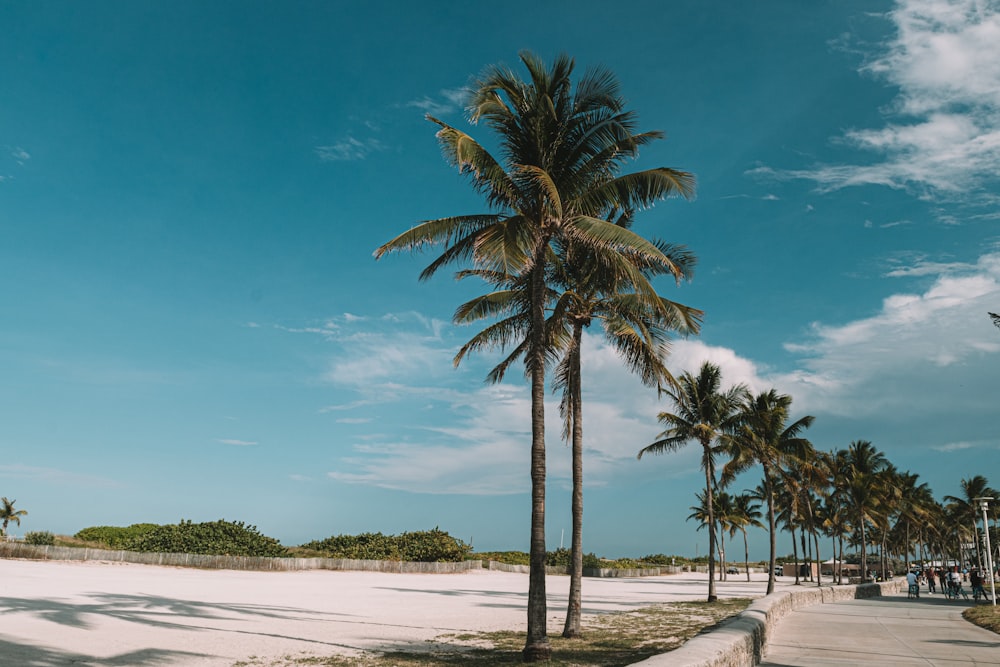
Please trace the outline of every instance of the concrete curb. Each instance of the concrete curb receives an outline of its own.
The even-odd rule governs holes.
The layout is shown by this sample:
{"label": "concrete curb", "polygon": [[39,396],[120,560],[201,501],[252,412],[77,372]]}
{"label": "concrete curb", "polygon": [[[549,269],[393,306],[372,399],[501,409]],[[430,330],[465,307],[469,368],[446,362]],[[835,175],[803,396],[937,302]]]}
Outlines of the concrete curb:
{"label": "concrete curb", "polygon": [[771,630],[784,616],[798,609],[818,604],[876,597],[901,590],[904,579],[880,583],[832,587],[826,586],[774,593],[754,602],[734,620],[716,629],[694,638],[676,650],[655,656],[634,664],[649,667],[754,667],[762,661]]}

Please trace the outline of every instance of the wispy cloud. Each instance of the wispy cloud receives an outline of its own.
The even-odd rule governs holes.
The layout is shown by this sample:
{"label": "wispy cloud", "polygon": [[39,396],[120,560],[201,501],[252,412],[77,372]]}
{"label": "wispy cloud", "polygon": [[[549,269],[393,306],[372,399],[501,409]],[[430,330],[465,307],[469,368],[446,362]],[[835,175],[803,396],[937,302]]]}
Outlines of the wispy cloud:
{"label": "wispy cloud", "polygon": [[123,487],[120,482],[107,478],[54,468],[42,467],[15,464],[11,465],[0,465],[0,478],[33,480],[66,485],[103,488],[110,487]]}
{"label": "wispy cloud", "polygon": [[888,17],[894,26],[894,35],[861,70],[900,89],[892,110],[893,121],[882,127],[848,130],[838,139],[877,157],[869,164],[832,164],[792,170],[762,166],[749,173],[781,179],[809,179],[823,192],[858,185],[879,185],[910,191],[925,198],[983,203],[996,202],[995,190],[985,186],[996,182],[1000,167],[1000,4],[993,0],[899,0]]}
{"label": "wispy cloud", "polygon": [[11,156],[20,164],[22,165],[32,157],[27,151],[20,147],[14,147],[11,152]]}
{"label": "wispy cloud", "polygon": [[465,88],[441,90],[436,97],[426,96],[406,102],[404,106],[408,107],[417,108],[430,115],[439,116],[451,113],[460,109],[468,98],[469,90]]}
{"label": "wispy cloud", "polygon": [[313,150],[321,161],[328,162],[351,161],[357,161],[365,159],[374,152],[385,150],[384,144],[377,139],[373,138],[360,139],[350,136],[330,144],[317,146]]}
{"label": "wispy cloud", "polygon": [[[956,412],[983,404],[996,373],[1000,350],[1000,333],[991,324],[986,314],[1000,305],[1000,253],[981,256],[975,265],[918,261],[910,267],[897,267],[889,275],[927,280],[933,278],[922,291],[897,293],[884,299],[879,311],[871,316],[841,325],[813,324],[811,337],[803,342],[785,345],[788,351],[802,356],[802,369],[774,378],[813,409],[844,416],[872,415],[892,410],[918,417],[923,413]],[[951,394],[930,390],[929,382],[955,385]]]}
{"label": "wispy cloud", "polygon": [[234,446],[254,446],[260,444],[255,441],[249,441],[237,439],[216,439],[215,441],[222,444]]}

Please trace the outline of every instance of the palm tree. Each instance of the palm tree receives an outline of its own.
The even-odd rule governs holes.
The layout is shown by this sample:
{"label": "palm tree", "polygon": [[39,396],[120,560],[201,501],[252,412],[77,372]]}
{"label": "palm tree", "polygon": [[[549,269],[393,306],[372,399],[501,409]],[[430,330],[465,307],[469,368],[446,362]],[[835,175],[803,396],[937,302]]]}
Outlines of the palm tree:
{"label": "palm tree", "polygon": [[746,395],[746,388],[742,385],[735,386],[725,391],[721,392],[721,371],[718,365],[705,361],[696,377],[686,372],[679,378],[677,387],[669,389],[664,393],[674,402],[676,413],[660,412],[658,421],[669,427],[658,436],[658,440],[640,450],[638,459],[647,453],[657,454],[675,451],[692,440],[702,445],[702,467],[705,473],[705,491],[709,546],[708,558],[709,580],[708,602],[714,602],[717,598],[714,579],[716,534],[712,498],[715,491],[715,457],[719,440],[732,425],[742,398]]}
{"label": "palm tree", "polygon": [[[980,503],[975,499],[986,497],[997,497],[997,492],[989,486],[988,480],[983,475],[977,475],[971,478],[961,480],[962,496],[945,495],[944,499],[954,512],[959,524],[964,527],[971,526],[971,535],[974,537],[978,535],[977,522],[980,516]],[[979,539],[972,539],[976,546],[976,556],[981,572],[983,561],[979,545]]]}
{"label": "palm tree", "polygon": [[772,389],[754,396],[747,396],[742,406],[738,424],[734,431],[722,440],[732,459],[724,466],[723,479],[728,480],[755,465],[763,466],[763,489],[768,509],[768,527],[770,535],[768,594],[773,592],[775,583],[776,547],[776,529],[774,505],[774,486],[776,477],[783,474],[783,465],[793,458],[805,459],[814,455],[811,443],[799,435],[814,422],[814,416],[805,416],[787,425],[792,398]]}
{"label": "palm tree", "polygon": [[424,280],[449,263],[470,262],[473,267],[524,279],[527,289],[526,345],[523,350],[531,397],[531,518],[527,640],[522,655],[525,661],[545,660],[552,654],[546,632],[545,562],[545,480],[546,476],[544,414],[545,372],[551,348],[546,335],[547,274],[554,243],[570,239],[599,253],[623,275],[637,274],[635,257],[654,264],[666,259],[657,247],[636,234],[603,218],[612,210],[640,210],[671,194],[691,195],[694,178],[688,173],[662,167],[619,176],[622,165],[635,157],[640,147],[663,136],[658,132],[637,133],[635,114],[626,110],[615,78],[605,69],[591,69],[573,86],[574,60],[562,55],[548,68],[537,56],[523,51],[519,56],[529,75],[526,81],[504,66],[492,66],[473,86],[469,104],[471,122],[483,122],[495,133],[499,146],[499,160],[465,132],[429,116],[440,128],[437,135],[446,159],[469,177],[475,190],[483,194],[492,212],[443,218],[422,222],[375,250],[376,259],[392,251],[421,249],[429,245],[443,245],[445,249],[420,275]]}
{"label": "palm tree", "polygon": [[843,565],[844,559],[843,548],[844,536],[851,532],[852,528],[844,491],[845,484],[846,451],[842,450],[836,452],[824,452],[819,455],[819,462],[825,470],[830,486],[830,491],[826,497],[822,508],[823,526],[826,532],[833,539],[833,552],[835,560],[835,570],[838,584],[843,584]]}
{"label": "palm tree", "polygon": [[753,492],[745,492],[733,497],[732,512],[729,516],[730,536],[734,538],[736,530],[742,531],[745,553],[745,570],[748,582],[750,581],[748,540],[747,535],[747,527],[755,527],[762,528],[760,506]]}
{"label": "palm tree", "polygon": [[0,500],[0,528],[0,535],[6,535],[9,522],[13,522],[20,526],[22,516],[25,516],[29,513],[25,510],[17,510],[14,506],[17,500],[10,500],[3,496]]}
{"label": "palm tree", "polygon": [[732,500],[730,494],[723,492],[712,493],[713,497],[709,502],[704,492],[696,492],[697,505],[689,507],[692,513],[688,515],[687,520],[696,520],[699,524],[696,530],[706,527],[712,528],[708,506],[712,507],[712,518],[719,532],[719,537],[717,549],[717,554],[719,561],[719,581],[725,580],[726,563],[724,541],[724,533],[730,526],[729,518],[732,511]]}
{"label": "palm tree", "polygon": [[[663,361],[667,353],[668,333],[672,330],[685,335],[697,333],[700,327],[701,312],[659,297],[650,302],[644,290],[619,291],[623,287],[594,260],[599,259],[584,249],[583,259],[564,251],[565,260],[555,263],[563,290],[554,308],[553,319],[566,322],[570,326],[569,345],[556,371],[556,386],[564,391],[560,410],[564,418],[564,438],[572,442],[573,491],[572,496],[571,575],[568,606],[563,637],[579,636],[581,626],[583,549],[582,544],[583,489],[582,366],[581,355],[583,330],[596,318],[602,322],[605,337],[618,351],[630,369],[639,375],[644,384],[661,388],[675,381]],[[683,248],[661,245],[664,255],[671,260],[668,268],[677,280],[690,277],[694,257]],[[660,266],[651,267],[659,272]]]}
{"label": "palm tree", "polygon": [[[583,329],[596,320],[601,322],[605,339],[616,348],[630,369],[639,375],[644,384],[660,389],[675,380],[664,364],[671,331],[686,335],[698,332],[702,312],[657,296],[650,300],[651,289],[636,289],[600,265],[600,256],[570,247],[561,248],[551,259],[554,288],[550,289],[551,313],[546,323],[547,339],[553,352],[561,351],[563,356],[555,372],[555,387],[562,390],[561,413],[564,419],[563,438],[571,442],[573,478],[571,556],[569,601],[563,637],[574,637],[580,633],[582,606],[582,579],[583,559],[582,536],[583,498],[582,351]],[[501,381],[509,367],[523,351],[526,326],[524,281],[505,282],[503,276],[477,271],[465,271],[460,277],[475,275],[495,284],[499,289],[463,304],[455,313],[455,322],[470,323],[489,316],[503,316],[496,324],[481,331],[461,348],[455,358],[457,365],[471,350],[508,345],[520,338],[520,345],[489,373],[488,381]],[[643,276],[669,272],[677,281],[690,278],[695,259],[684,247],[657,243],[670,264],[642,266]],[[617,224],[628,224],[624,217]]]}
{"label": "palm tree", "polygon": [[851,443],[845,455],[844,488],[845,496],[854,513],[856,528],[861,549],[861,566],[862,576],[867,576],[867,525],[877,523],[884,508],[886,496],[890,492],[885,474],[890,467],[888,460],[869,441],[859,440]]}

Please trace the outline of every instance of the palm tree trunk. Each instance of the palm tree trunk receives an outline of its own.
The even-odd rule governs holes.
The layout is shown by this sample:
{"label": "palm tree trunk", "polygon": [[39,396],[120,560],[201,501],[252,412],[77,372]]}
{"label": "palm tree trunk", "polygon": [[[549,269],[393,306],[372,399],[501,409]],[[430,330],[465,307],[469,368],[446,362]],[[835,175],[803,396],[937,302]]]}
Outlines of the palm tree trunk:
{"label": "palm tree trunk", "polygon": [[976,547],[976,551],[977,565],[980,572],[983,572],[983,560],[981,552],[978,530],[974,519],[973,521],[973,530],[972,528],[973,541]]}
{"label": "palm tree trunk", "polygon": [[706,483],[706,502],[707,520],[709,532],[708,569],[709,588],[707,602],[711,603],[717,600],[715,580],[715,560],[716,538],[713,502],[714,474],[712,462],[712,455],[709,443],[702,443],[704,447]]}
{"label": "palm tree trunk", "polygon": [[817,586],[822,586],[822,574],[821,569],[822,561],[820,553],[820,544],[818,531],[814,530],[812,532],[815,549],[816,575]]}
{"label": "palm tree trunk", "polygon": [[765,465],[764,474],[764,484],[765,486],[768,517],[769,541],[769,554],[768,581],[766,590],[766,594],[774,593],[775,585],[776,551],[776,525],[773,494],[773,488],[770,480],[769,471]]}
{"label": "palm tree trunk", "polygon": [[531,330],[529,334],[531,342],[530,357],[532,440],[530,471],[532,492],[531,501],[530,561],[527,612],[527,637],[522,656],[523,662],[548,661],[552,653],[546,630],[547,612],[545,569],[546,552],[545,539],[545,501],[546,463],[544,421],[545,372],[544,291],[543,254],[545,250],[543,246],[535,252],[535,264],[531,271]]}
{"label": "palm tree trunk", "polygon": [[866,581],[868,576],[867,557],[867,551],[866,530],[864,517],[862,513],[860,521],[861,541],[860,552],[861,550],[861,570],[862,582]]}
{"label": "palm tree trunk", "polygon": [[741,528],[743,534],[745,550],[745,567],[746,577],[748,582],[750,581],[749,564],[749,557],[748,544],[747,533],[745,527]]}
{"label": "palm tree trunk", "polygon": [[800,567],[798,559],[798,554],[796,540],[795,529],[793,524],[790,524],[789,527],[792,537],[793,554],[795,574],[795,578],[794,585],[800,585],[800,579],[799,575]]}
{"label": "palm tree trunk", "polygon": [[800,539],[802,551],[803,564],[809,564],[808,574],[804,578],[807,580],[812,580],[812,575],[810,555],[807,550],[807,530],[805,526],[803,526],[800,531]]}
{"label": "palm tree trunk", "polygon": [[719,563],[719,581],[727,580],[726,566],[725,545],[724,538],[725,532],[720,524],[719,526],[718,535]]}
{"label": "palm tree trunk", "polygon": [[562,637],[570,638],[578,636],[581,630],[583,553],[582,548],[583,497],[583,438],[582,415],[582,376],[581,359],[582,325],[578,323],[574,325],[574,339],[571,354],[571,377],[570,382],[572,421],[572,467],[573,471],[571,556],[570,583],[567,614]]}

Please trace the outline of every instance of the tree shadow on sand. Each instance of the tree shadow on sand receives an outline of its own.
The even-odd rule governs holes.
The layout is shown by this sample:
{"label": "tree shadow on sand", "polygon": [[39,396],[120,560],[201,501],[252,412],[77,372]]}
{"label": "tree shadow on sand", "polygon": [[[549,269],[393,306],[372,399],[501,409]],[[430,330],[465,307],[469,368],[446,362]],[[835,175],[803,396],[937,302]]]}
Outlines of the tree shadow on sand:
{"label": "tree shadow on sand", "polygon": [[186,660],[207,657],[203,654],[180,651],[171,651],[160,649],[143,649],[110,656],[87,655],[12,641],[0,636],[0,661],[5,665],[16,665],[20,667],[63,667],[70,664],[113,666],[129,666],[142,665],[147,666],[183,664]]}
{"label": "tree shadow on sand", "polygon": [[[244,621],[249,617],[293,620],[304,624],[329,621],[350,622],[357,616],[286,607],[248,604],[220,603],[174,599],[149,595],[90,594],[91,603],[53,599],[0,598],[0,613],[7,615],[17,613],[30,614],[58,625],[87,630],[94,625],[86,618],[91,615],[168,630],[217,632],[268,637],[354,650],[358,647],[299,636],[292,636],[223,626],[222,623]],[[101,662],[100,664],[146,665],[159,663],[133,660],[116,663]],[[5,662],[0,659],[0,664],[22,665],[20,662]],[[0,654],[6,660],[6,653]]]}

